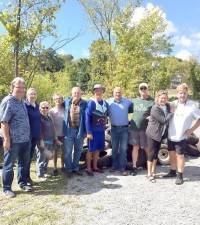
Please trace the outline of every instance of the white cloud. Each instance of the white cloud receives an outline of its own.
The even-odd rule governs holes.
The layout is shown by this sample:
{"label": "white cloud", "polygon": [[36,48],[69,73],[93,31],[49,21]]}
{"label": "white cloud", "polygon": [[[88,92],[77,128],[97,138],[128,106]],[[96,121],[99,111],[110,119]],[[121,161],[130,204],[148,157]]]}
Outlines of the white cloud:
{"label": "white cloud", "polygon": [[185,49],[183,49],[181,50],[174,56],[185,61],[189,61],[193,59],[194,57],[192,53]]}
{"label": "white cloud", "polygon": [[58,52],[58,54],[63,55],[67,54],[66,53],[64,49],[60,49],[56,52]]}
{"label": "white cloud", "polygon": [[165,34],[169,35],[173,34],[177,32],[177,30],[175,26],[172,21],[168,20],[166,17],[166,13],[158,6],[154,6],[151,2],[147,3],[146,7],[141,6],[136,8],[133,14],[131,19],[130,26],[133,26],[138,24],[141,20],[155,11],[159,11],[159,12],[167,26],[165,33]]}
{"label": "white cloud", "polygon": [[183,36],[180,37],[180,44],[185,47],[190,47],[192,43],[192,40],[189,38],[183,35]]}

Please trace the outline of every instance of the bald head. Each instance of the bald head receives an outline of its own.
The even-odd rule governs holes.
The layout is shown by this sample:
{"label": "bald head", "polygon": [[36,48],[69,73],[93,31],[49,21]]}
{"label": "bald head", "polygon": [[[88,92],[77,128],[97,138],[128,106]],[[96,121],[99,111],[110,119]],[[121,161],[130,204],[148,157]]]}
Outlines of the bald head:
{"label": "bald head", "polygon": [[72,92],[71,92],[73,100],[77,101],[80,100],[81,96],[81,91],[80,87],[73,87],[72,90]]}
{"label": "bald head", "polygon": [[121,87],[115,87],[113,91],[113,94],[114,98],[116,101],[120,101],[122,97],[122,91]]}

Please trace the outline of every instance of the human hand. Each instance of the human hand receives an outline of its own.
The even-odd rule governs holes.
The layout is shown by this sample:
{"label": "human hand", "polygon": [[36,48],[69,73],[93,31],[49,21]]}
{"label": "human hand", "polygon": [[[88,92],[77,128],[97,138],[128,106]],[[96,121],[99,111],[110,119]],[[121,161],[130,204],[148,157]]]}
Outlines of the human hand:
{"label": "human hand", "polygon": [[4,139],[3,144],[3,146],[4,150],[9,151],[10,149],[10,139]]}
{"label": "human hand", "polygon": [[91,134],[87,134],[87,138],[88,140],[92,140],[93,139],[93,135]]}

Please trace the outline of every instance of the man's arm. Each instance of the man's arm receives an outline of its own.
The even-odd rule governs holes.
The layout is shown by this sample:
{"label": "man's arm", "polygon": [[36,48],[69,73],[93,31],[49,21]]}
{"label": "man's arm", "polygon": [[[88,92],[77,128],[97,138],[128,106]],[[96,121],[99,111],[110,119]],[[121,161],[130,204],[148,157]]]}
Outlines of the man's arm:
{"label": "man's arm", "polygon": [[2,122],[1,125],[3,140],[3,144],[4,150],[10,150],[10,135],[9,128],[9,124],[5,122]]}
{"label": "man's arm", "polygon": [[200,119],[198,119],[195,123],[190,129],[186,130],[185,134],[188,136],[192,134],[200,125]]}

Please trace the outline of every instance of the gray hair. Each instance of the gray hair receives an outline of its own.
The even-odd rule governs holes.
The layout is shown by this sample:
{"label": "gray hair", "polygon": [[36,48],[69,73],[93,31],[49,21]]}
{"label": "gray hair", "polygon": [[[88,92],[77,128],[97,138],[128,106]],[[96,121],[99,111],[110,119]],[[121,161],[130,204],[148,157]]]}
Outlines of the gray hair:
{"label": "gray hair", "polygon": [[17,77],[13,79],[11,83],[11,90],[13,90],[14,86],[17,84],[21,83],[25,85],[25,80],[21,77]]}

